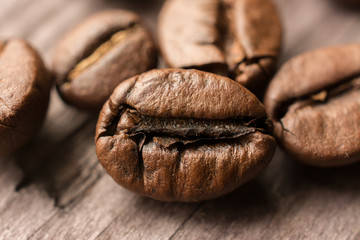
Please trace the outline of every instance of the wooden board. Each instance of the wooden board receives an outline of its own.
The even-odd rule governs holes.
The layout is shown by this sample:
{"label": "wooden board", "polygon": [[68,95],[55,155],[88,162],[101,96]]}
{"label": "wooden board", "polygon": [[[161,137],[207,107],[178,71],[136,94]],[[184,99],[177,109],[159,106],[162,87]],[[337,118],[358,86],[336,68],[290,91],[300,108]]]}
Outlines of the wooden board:
{"label": "wooden board", "polygon": [[[53,89],[51,96],[51,102],[45,125],[36,139],[29,145],[17,153],[0,159],[0,239],[349,239],[360,240],[360,164],[335,169],[322,169],[304,166],[294,161],[278,149],[272,163],[258,178],[225,197],[200,203],[164,203],[138,196],[116,185],[97,162],[94,145],[94,130],[97,116],[81,112],[64,104]],[[50,0],[0,0],[0,38],[4,39],[16,37],[26,38],[40,51],[49,67],[53,47],[58,38],[75,24],[96,11],[109,8],[124,8],[134,10],[142,16],[156,35],[156,17],[163,0]],[[280,64],[295,55],[311,49],[323,46],[360,41],[360,10],[343,8],[330,0],[274,0],[282,17],[285,33],[283,51],[280,60]]]}

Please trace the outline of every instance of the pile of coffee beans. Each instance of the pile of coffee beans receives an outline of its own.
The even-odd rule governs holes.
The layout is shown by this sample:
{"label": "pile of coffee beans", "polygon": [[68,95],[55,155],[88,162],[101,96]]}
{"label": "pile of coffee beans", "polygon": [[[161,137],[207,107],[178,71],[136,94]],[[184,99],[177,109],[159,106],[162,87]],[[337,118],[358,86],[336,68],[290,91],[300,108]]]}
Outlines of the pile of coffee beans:
{"label": "pile of coffee beans", "polygon": [[[272,0],[167,0],[159,15],[158,29],[159,53],[150,32],[139,16],[132,12],[121,10],[109,10],[95,14],[81,23],[59,40],[54,52],[52,71],[59,94],[65,102],[80,109],[98,112],[102,107],[96,128],[96,150],[99,161],[115,181],[133,192],[159,200],[192,202],[215,198],[232,191],[244,183],[256,177],[270,162],[275,150],[277,141],[287,153],[305,164],[324,167],[347,165],[360,160],[360,43],[321,49],[302,54],[286,62],[275,75],[277,58],[282,45],[282,27]],[[15,151],[30,141],[39,129],[46,113],[52,81],[39,56],[28,44],[21,40],[12,40],[0,43],[0,71],[2,112],[0,126],[1,145],[0,153],[5,154]],[[169,69],[156,69],[158,54],[163,58]],[[258,99],[264,99],[264,106]]]}

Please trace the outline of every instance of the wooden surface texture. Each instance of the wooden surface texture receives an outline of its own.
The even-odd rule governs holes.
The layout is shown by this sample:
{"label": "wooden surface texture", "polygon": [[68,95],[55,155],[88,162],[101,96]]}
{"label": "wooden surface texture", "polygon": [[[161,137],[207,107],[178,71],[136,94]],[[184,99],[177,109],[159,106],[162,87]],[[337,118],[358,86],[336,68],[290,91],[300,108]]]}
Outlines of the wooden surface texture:
{"label": "wooden surface texture", "polygon": [[[340,168],[322,169],[305,166],[294,161],[278,149],[272,163],[259,177],[230,194],[215,200],[192,204],[160,202],[138,196],[118,186],[104,171],[97,161],[93,139],[97,116],[81,112],[64,104],[53,89],[46,122],[42,130],[33,142],[15,154],[0,158],[0,239],[224,239],[360,239],[360,164]],[[134,10],[144,18],[155,35],[156,31],[156,16],[162,4],[161,0],[0,0],[0,39],[20,37],[27,39],[43,55],[46,65],[50,63],[53,46],[60,36],[74,25],[94,12],[110,8],[122,8]],[[360,41],[360,10],[343,8],[330,0],[274,0],[283,21],[285,35],[280,64],[295,55],[308,50],[323,46]]]}

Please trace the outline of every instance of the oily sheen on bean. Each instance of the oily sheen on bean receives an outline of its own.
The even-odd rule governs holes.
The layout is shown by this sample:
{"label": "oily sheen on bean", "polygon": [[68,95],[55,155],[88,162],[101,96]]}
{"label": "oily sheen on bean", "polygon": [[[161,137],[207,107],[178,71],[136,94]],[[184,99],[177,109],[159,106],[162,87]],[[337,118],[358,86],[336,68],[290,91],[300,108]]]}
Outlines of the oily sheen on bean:
{"label": "oily sheen on bean", "polygon": [[311,51],[295,57],[287,62],[281,69],[270,84],[265,97],[265,105],[268,113],[274,121],[275,127],[275,134],[282,146],[297,159],[307,164],[326,167],[346,165],[360,160],[360,44],[347,45],[330,47]]}
{"label": "oily sheen on bean", "polygon": [[281,45],[282,31],[280,21],[275,8],[270,0],[170,0],[165,2],[160,14],[158,30],[159,34],[159,43],[164,59],[170,67],[179,68],[194,68],[211,72],[230,77],[254,92],[261,93],[265,88],[269,79],[273,72],[276,59],[279,53]]}
{"label": "oily sheen on bean", "polygon": [[89,110],[98,111],[109,97],[117,85],[124,80],[128,78],[148,70],[156,66],[157,58],[156,50],[151,36],[147,28],[136,14],[125,10],[108,10],[96,14],[90,17],[81,23],[65,35],[59,42],[55,50],[53,62],[53,71],[56,77],[56,82],[57,88],[62,98],[68,103],[82,109]]}
{"label": "oily sheen on bean", "polygon": [[6,41],[0,41],[0,111],[0,154],[10,154],[26,144],[34,137],[39,130],[43,122],[48,106],[51,83],[48,73],[40,57],[37,53],[25,40],[15,39]]}
{"label": "oily sheen on bean", "polygon": [[273,125],[268,119],[263,106],[254,95],[242,86],[228,78],[196,70],[161,69],[151,71],[129,79],[119,85],[104,106],[100,114],[96,129],[96,151],[101,164],[117,183],[132,191],[145,196],[165,201],[199,201],[214,198],[230,192],[259,174],[270,161],[275,149],[275,141],[271,134]]}

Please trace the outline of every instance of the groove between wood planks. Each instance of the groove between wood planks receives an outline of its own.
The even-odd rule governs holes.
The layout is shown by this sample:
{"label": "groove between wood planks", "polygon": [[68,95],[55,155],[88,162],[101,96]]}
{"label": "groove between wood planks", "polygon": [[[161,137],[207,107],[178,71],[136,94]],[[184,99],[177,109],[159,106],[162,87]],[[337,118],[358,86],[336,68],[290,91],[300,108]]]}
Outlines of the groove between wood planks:
{"label": "groove between wood planks", "polygon": [[185,225],[195,214],[204,204],[205,203],[199,203],[199,204],[194,210],[181,224],[176,230],[170,237],[169,240],[173,240],[175,236],[180,232]]}

